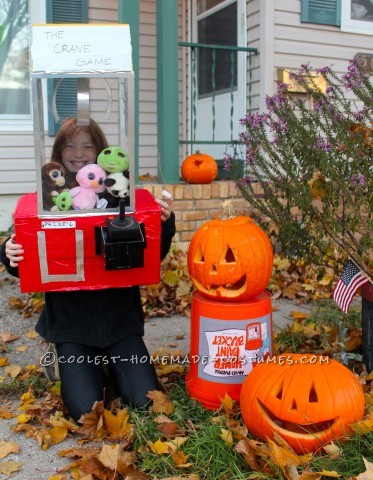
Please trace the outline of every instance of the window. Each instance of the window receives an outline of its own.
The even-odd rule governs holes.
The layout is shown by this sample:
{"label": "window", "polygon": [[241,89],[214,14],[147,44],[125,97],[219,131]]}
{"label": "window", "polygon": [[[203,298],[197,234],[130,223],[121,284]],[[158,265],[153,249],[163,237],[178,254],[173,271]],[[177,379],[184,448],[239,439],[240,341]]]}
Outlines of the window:
{"label": "window", "polygon": [[342,0],[342,20],[341,29],[342,31],[372,35],[373,33],[373,2],[370,0]]}
{"label": "window", "polygon": [[29,57],[30,20],[27,0],[0,0],[0,115],[10,117],[19,116],[30,116],[31,111],[30,96]]}
{"label": "window", "polygon": [[[224,93],[228,91],[237,89],[237,52],[221,49],[214,50],[201,48],[198,53],[198,91],[199,99],[216,93]],[[203,44],[231,46],[237,46],[237,2],[235,2],[198,21],[198,42]]]}
{"label": "window", "polygon": [[12,127],[28,130],[32,128],[32,106],[30,79],[30,46],[31,40],[30,27],[31,23],[45,23],[45,9],[44,2],[40,0],[0,0],[0,129],[8,129]]}

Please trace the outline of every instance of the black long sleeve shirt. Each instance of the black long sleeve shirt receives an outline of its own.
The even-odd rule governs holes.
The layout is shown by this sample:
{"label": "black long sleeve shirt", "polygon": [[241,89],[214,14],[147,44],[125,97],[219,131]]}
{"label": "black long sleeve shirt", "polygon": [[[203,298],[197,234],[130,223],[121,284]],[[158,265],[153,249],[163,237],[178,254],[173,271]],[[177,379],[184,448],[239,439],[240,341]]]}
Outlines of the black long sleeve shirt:
{"label": "black long sleeve shirt", "polygon": [[[43,338],[52,343],[74,342],[97,347],[104,347],[133,334],[144,335],[144,318],[142,308],[140,291],[139,286],[134,287],[112,288],[100,290],[81,290],[61,292],[45,292],[45,306],[37,322],[35,329]],[[172,211],[170,218],[162,223],[161,238],[161,260],[165,257],[170,247],[172,238],[175,234],[175,217]],[[0,259],[10,274],[18,277],[18,268],[10,267],[9,261],[5,255],[5,241],[0,250]]]}

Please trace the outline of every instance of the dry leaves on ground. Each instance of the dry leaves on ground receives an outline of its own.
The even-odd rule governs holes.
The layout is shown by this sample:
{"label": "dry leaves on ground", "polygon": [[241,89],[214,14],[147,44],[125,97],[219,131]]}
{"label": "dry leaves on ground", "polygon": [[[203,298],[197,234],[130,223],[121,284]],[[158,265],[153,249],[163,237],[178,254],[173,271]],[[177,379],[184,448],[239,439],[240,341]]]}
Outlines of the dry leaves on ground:
{"label": "dry leaves on ground", "polygon": [[[175,314],[181,314],[186,316],[190,315],[191,295],[194,289],[188,272],[186,251],[173,247],[161,264],[161,280],[159,284],[146,285],[141,287],[141,296],[144,314],[146,318],[169,316]],[[315,265],[307,265],[300,259],[290,259],[276,253],[274,260],[273,274],[268,287],[272,295],[272,299],[285,298],[301,302],[330,298],[333,285],[337,280],[337,276],[332,267],[322,267]],[[27,296],[26,301],[14,296],[9,299],[10,306],[19,310],[24,317],[28,317],[39,314],[44,304],[43,293],[34,293]]]}

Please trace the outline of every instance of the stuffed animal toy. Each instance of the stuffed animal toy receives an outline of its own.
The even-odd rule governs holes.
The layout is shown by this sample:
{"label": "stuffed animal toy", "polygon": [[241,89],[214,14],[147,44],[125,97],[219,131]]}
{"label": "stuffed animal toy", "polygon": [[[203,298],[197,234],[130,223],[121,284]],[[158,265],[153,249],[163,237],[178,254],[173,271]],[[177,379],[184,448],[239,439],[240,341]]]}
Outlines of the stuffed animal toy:
{"label": "stuffed animal toy", "polygon": [[65,171],[62,165],[56,162],[50,162],[42,166],[41,170],[42,180],[43,208],[46,210],[50,211],[55,205],[53,198],[57,196],[61,193],[65,186],[66,180],[65,175]]}
{"label": "stuffed animal toy", "polygon": [[114,203],[116,204],[112,205],[108,196],[104,197],[108,200],[108,207],[114,207],[118,205],[120,199],[126,199],[125,205],[129,205],[129,192],[130,190],[129,173],[127,169],[126,171],[109,174],[106,178],[104,182],[108,194],[117,199]]}
{"label": "stuffed animal toy", "polygon": [[105,190],[105,186],[104,181],[106,177],[105,171],[97,164],[89,164],[79,170],[76,176],[76,180],[80,186],[71,189],[70,192],[72,199],[72,206],[74,210],[94,209],[98,205],[99,198],[97,194]]}
{"label": "stuffed animal toy", "polygon": [[120,199],[126,199],[126,205],[129,205],[130,201],[129,194],[129,159],[127,154],[121,147],[108,147],[101,152],[98,157],[97,162],[108,174],[105,183],[106,189],[99,197],[107,201],[107,208],[113,208],[118,207]]}
{"label": "stuffed animal toy", "polygon": [[52,199],[55,205],[51,208],[51,211],[65,211],[69,210],[72,206],[72,197],[69,189],[64,189],[61,193],[55,196],[52,196]]}
{"label": "stuffed animal toy", "polygon": [[115,173],[124,171],[129,169],[129,159],[127,153],[120,147],[109,147],[101,151],[97,158],[97,162],[99,166],[109,173]]}

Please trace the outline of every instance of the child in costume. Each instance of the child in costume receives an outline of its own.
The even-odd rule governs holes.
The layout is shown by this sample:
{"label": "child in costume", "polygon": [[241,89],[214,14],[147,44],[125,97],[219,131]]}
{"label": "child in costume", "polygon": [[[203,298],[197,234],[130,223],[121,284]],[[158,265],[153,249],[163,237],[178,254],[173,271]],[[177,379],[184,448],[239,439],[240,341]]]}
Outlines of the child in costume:
{"label": "child in costume", "polygon": [[[45,293],[45,306],[38,320],[35,329],[42,337],[56,346],[63,403],[73,419],[78,420],[82,415],[91,411],[95,402],[104,400],[104,383],[102,364],[107,365],[116,388],[125,403],[137,408],[145,407],[149,400],[146,396],[147,392],[159,388],[158,380],[147,349],[142,338],[144,333],[144,319],[139,286],[120,288],[111,288],[100,290],[82,290]],[[106,139],[100,127],[92,119],[88,125],[77,125],[75,118],[68,118],[62,125],[56,137],[52,151],[51,160],[64,166],[66,173],[66,188],[74,188],[77,184],[75,179],[77,171],[86,165],[95,163],[99,153],[108,146]],[[162,260],[169,250],[172,238],[175,233],[175,217],[170,207],[171,202],[155,198],[161,209],[161,255]],[[0,258],[10,274],[18,277],[18,264],[27,254],[13,235],[1,247]]]}

